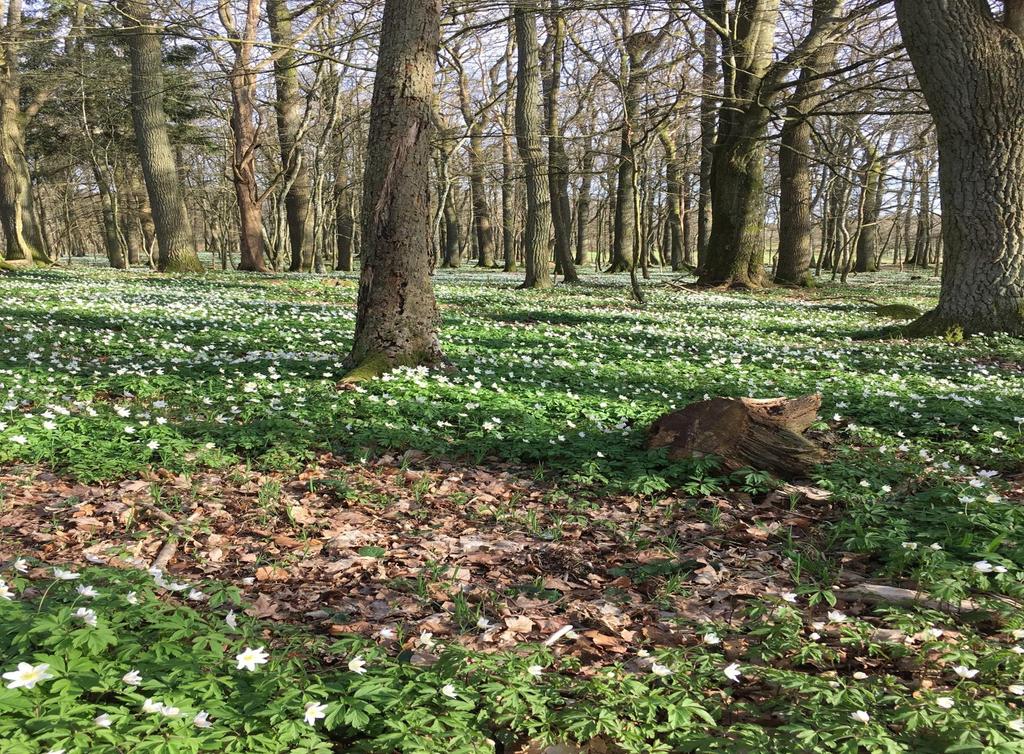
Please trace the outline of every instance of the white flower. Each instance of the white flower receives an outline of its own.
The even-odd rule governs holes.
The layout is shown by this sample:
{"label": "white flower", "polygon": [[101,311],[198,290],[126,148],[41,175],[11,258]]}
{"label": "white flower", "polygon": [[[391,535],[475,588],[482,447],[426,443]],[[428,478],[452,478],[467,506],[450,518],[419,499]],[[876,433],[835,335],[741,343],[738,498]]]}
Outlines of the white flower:
{"label": "white flower", "polygon": [[852,677],[856,680],[864,680],[868,678],[868,674],[861,671],[854,672]]}
{"label": "white flower", "polygon": [[433,639],[433,633],[425,631],[420,634],[418,641],[419,645],[429,648],[435,647],[436,643]]}
{"label": "white flower", "polygon": [[789,603],[797,603],[797,594],[792,592],[784,592],[780,594],[781,599]]}
{"label": "white flower", "polygon": [[107,728],[111,727],[112,723],[111,719],[109,715],[105,713],[94,718],[94,723],[98,726],[102,728]]}
{"label": "white flower", "polygon": [[830,622],[836,623],[840,623],[845,622],[848,618],[848,616],[840,611],[836,610],[832,610],[827,613],[827,616]]}
{"label": "white flower", "polygon": [[65,754],[66,750],[64,749],[52,749],[48,751],[47,750],[46,754]]}
{"label": "white flower", "polygon": [[441,688],[440,693],[445,696],[452,699],[456,699],[458,695],[454,685],[449,683]]}
{"label": "white flower", "polygon": [[150,698],[144,700],[142,707],[142,711],[150,714],[154,714],[162,711],[164,707],[163,703],[162,703]]}
{"label": "white flower", "polygon": [[553,634],[544,642],[545,646],[552,646],[560,639],[573,631],[573,625],[567,624]]}
{"label": "white flower", "polygon": [[13,562],[13,567],[18,571],[24,573],[29,570],[29,565],[27,561],[23,558],[19,558]]}
{"label": "white flower", "polygon": [[209,713],[205,711],[200,711],[193,717],[193,725],[198,728],[204,729],[212,727],[212,725],[209,721]]}
{"label": "white flower", "polygon": [[73,580],[78,579],[81,575],[72,571],[65,570],[54,566],[53,571],[54,577],[60,580]]}
{"label": "white flower", "polygon": [[1018,696],[1024,696],[1024,685],[1015,684],[1009,686],[1008,689],[1009,693]]}
{"label": "white flower", "polygon": [[973,568],[980,573],[988,573],[993,571],[994,567],[986,560],[981,560],[973,563]]}
{"label": "white flower", "polygon": [[377,636],[385,640],[393,640],[397,638],[397,632],[393,629],[389,627],[386,627],[381,629],[377,632]]}
{"label": "white flower", "polygon": [[206,600],[206,595],[201,591],[197,589],[191,589],[187,595],[187,599],[191,601],[196,601],[200,602]]}
{"label": "white flower", "polygon": [[237,619],[236,615],[233,610],[229,610],[228,614],[225,617],[225,621],[227,625],[233,629],[237,628]]}
{"label": "white flower", "polygon": [[362,657],[358,655],[348,662],[348,670],[357,674],[366,674],[366,662]]}
{"label": "white flower", "polygon": [[944,696],[936,698],[935,702],[937,706],[943,709],[947,710],[952,709],[955,705],[955,701],[951,697]]}
{"label": "white flower", "polygon": [[167,717],[176,717],[180,715],[180,709],[176,707],[170,706],[164,706],[159,710],[160,714],[161,714]]}
{"label": "white flower", "polygon": [[660,664],[654,661],[651,666],[651,671],[655,676],[664,677],[671,675],[673,673],[672,669],[665,665]]}
{"label": "white flower", "polygon": [[534,677],[539,677],[543,674],[544,668],[539,665],[531,665],[527,670],[528,674]]}
{"label": "white flower", "polygon": [[160,443],[156,440],[152,440],[147,443],[147,448],[151,450],[155,450],[160,447]]}
{"label": "white flower", "polygon": [[33,688],[36,684],[42,681],[54,678],[55,677],[47,672],[49,665],[45,663],[35,666],[25,662],[20,662],[16,670],[7,672],[1,676],[10,682],[5,686],[9,689],[24,688],[29,689]]}
{"label": "white flower", "polygon": [[1017,719],[1010,722],[1006,726],[1015,732],[1020,733],[1024,733],[1024,719]]}
{"label": "white flower", "polygon": [[9,438],[10,442],[21,445],[25,445],[28,441],[26,437],[22,435],[13,435]]}
{"label": "white flower", "polygon": [[476,623],[476,627],[480,629],[485,631],[491,628],[493,624],[485,617],[480,617]]}
{"label": "white flower", "polygon": [[813,641],[818,641],[821,637],[820,633],[815,632],[811,632],[813,633],[809,634],[808,638]]}
{"label": "white flower", "polygon": [[142,678],[138,670],[134,669],[122,676],[122,681],[129,686],[136,686],[140,684],[142,680]]}
{"label": "white flower", "polygon": [[304,719],[306,723],[312,726],[316,725],[316,720],[324,718],[327,712],[325,712],[327,705],[325,704],[314,702],[308,702],[305,706]]}
{"label": "white flower", "polygon": [[264,648],[262,646],[255,649],[246,647],[244,651],[236,655],[237,669],[245,669],[249,671],[255,671],[258,665],[267,664],[269,657]]}
{"label": "white flower", "polygon": [[47,421],[42,422],[42,426],[44,430],[51,431],[56,429],[57,425],[52,421],[47,420]]}
{"label": "white flower", "polygon": [[97,626],[97,614],[93,609],[81,607],[74,612],[73,617],[83,621],[87,625],[93,627]]}
{"label": "white flower", "polygon": [[125,596],[125,600],[130,604],[135,605],[139,602],[136,591],[131,591]]}
{"label": "white flower", "polygon": [[918,542],[902,542],[902,548],[909,550],[918,550]]}
{"label": "white flower", "polygon": [[13,600],[15,594],[9,587],[5,581],[0,580],[0,599],[5,599],[9,601]]}
{"label": "white flower", "polygon": [[81,584],[76,587],[77,593],[82,596],[89,598],[93,598],[98,596],[98,592],[90,585]]}
{"label": "white flower", "polygon": [[865,723],[869,722],[870,718],[869,713],[863,710],[859,710],[849,715],[855,722]]}
{"label": "white flower", "polygon": [[712,646],[717,645],[721,643],[721,639],[717,634],[713,632],[709,632],[703,636],[703,643],[707,645]]}
{"label": "white flower", "polygon": [[724,675],[730,680],[734,682],[738,682],[742,676],[739,664],[735,663],[732,663],[724,669]]}
{"label": "white flower", "polygon": [[934,551],[940,551],[944,548],[938,543],[936,542],[929,545],[930,549]]}
{"label": "white flower", "polygon": [[972,669],[962,665],[958,665],[953,668],[955,674],[964,679],[972,679],[980,672],[976,669]]}

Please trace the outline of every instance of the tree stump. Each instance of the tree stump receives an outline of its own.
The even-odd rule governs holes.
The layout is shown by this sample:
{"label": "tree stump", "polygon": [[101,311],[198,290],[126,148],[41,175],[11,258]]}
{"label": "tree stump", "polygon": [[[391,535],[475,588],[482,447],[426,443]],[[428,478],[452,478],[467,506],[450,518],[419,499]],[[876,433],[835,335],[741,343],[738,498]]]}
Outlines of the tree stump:
{"label": "tree stump", "polygon": [[796,478],[807,474],[815,464],[825,459],[825,452],[803,435],[817,418],[822,396],[816,394],[796,398],[750,399],[717,398],[692,404],[682,409],[665,414],[650,426],[647,443],[648,448],[669,448],[669,458],[674,460],[715,456],[721,459],[723,467],[731,471],[746,467],[770,472],[784,478]]}

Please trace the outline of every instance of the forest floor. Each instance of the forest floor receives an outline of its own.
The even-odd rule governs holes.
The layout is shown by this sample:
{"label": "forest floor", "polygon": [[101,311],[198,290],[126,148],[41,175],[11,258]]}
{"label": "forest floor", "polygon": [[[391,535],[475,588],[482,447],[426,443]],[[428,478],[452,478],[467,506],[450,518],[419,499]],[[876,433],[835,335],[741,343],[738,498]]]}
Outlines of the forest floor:
{"label": "forest floor", "polygon": [[[339,382],[353,323],[355,279],[225,276],[169,279],[143,273],[30,272],[0,280],[0,605],[0,670],[46,661],[55,680],[0,692],[0,752],[238,751],[516,752],[535,742],[578,741],[593,751],[868,752],[1024,752],[1024,342],[1005,337],[908,341],[883,338],[877,304],[928,307],[937,290],[934,278],[889,271],[807,291],[752,295],[690,292],[665,274],[647,284],[648,305],[631,305],[623,279],[603,275],[548,293],[516,292],[513,276],[469,270],[437,275],[448,371],[405,370],[354,389]],[[645,429],[660,413],[709,396],[791,396],[820,391],[823,418],[811,431],[830,456],[809,479],[786,486],[755,470],[724,475],[709,461],[671,462],[642,448]],[[251,674],[237,654],[260,645],[269,655]],[[134,686],[121,676],[134,668],[144,679]]]}

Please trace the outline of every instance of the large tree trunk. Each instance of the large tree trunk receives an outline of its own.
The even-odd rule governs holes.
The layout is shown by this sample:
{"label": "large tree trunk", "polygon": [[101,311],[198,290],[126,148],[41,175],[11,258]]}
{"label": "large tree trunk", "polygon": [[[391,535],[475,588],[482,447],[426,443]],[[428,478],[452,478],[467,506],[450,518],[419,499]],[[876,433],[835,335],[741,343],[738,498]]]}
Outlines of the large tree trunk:
{"label": "large tree trunk", "polygon": [[[714,155],[711,189],[712,203],[712,229],[705,266],[701,273],[700,282],[707,285],[759,288],[765,283],[764,260],[765,252],[763,235],[765,211],[764,163],[765,159],[764,129],[767,113],[751,115],[748,108],[746,115],[753,123],[739,125],[735,128],[720,132]],[[753,132],[746,131],[743,125],[755,125]]]}
{"label": "large tree trunk", "polygon": [[504,271],[515,272],[516,265],[516,175],[515,147],[513,143],[513,137],[515,126],[515,88],[516,63],[514,59],[515,31],[515,19],[509,19],[505,55],[505,82],[506,88],[501,119],[502,139],[502,168],[501,191],[502,213],[502,252],[504,256]]}
{"label": "large tree trunk", "polygon": [[21,109],[20,97],[21,93],[18,55],[22,20],[22,0],[9,0],[4,31],[4,43],[0,50],[0,220],[6,240],[6,260],[22,260],[30,265],[36,261],[50,263],[34,201],[30,172],[25,153],[24,114]]}
{"label": "large tree trunk", "polygon": [[240,260],[237,270],[267,272],[264,251],[261,198],[258,186],[256,167],[257,137],[254,100],[257,81],[251,58],[256,39],[260,5],[258,0],[247,0],[245,24],[241,29],[235,25],[229,5],[223,2],[217,6],[223,23],[232,38],[233,61],[227,76],[232,99],[230,126],[232,134],[232,178],[238,211]]}
{"label": "large tree trunk", "polygon": [[143,0],[122,0],[131,59],[132,113],[137,147],[143,172],[159,248],[158,269],[167,272],[201,272],[203,268],[194,247],[191,225],[168,132],[163,100],[164,82],[162,69],[160,37],[149,4]]}
{"label": "large tree trunk", "polygon": [[942,221],[945,259],[939,304],[911,327],[921,333],[943,332],[959,326],[967,333],[1005,331],[1024,335],[1024,196],[1018,184],[1024,168],[1024,50],[1020,0],[1007,0],[1007,29],[995,22],[984,0],[946,0],[938,4],[924,0],[897,0],[896,7],[902,33],[934,120],[938,142]]}
{"label": "large tree trunk", "polygon": [[551,203],[555,258],[565,283],[578,282],[571,245],[572,219],[568,193],[569,171],[569,161],[566,153],[558,109],[565,52],[565,18],[560,9],[559,0],[551,0],[551,8],[550,65],[545,96],[545,105],[548,139],[549,169],[549,190]]}
{"label": "large tree trunk", "polygon": [[289,49],[294,43],[291,12],[285,0],[267,0],[267,11],[271,41],[277,46],[274,64],[274,75],[276,90],[275,108],[277,129],[284,183],[286,187],[285,205],[290,253],[289,272],[311,271],[313,262],[313,248],[312,217],[310,212],[311,182],[309,169],[301,149],[300,138],[303,116],[303,105],[299,82],[296,55]]}
{"label": "large tree trunk", "polygon": [[[800,286],[809,285],[812,279],[810,273],[812,258],[811,219],[812,201],[810,165],[812,130],[812,112],[817,106],[824,81],[820,74],[831,66],[836,57],[837,45],[823,45],[811,55],[801,72],[790,102],[782,130],[779,158],[780,190],[778,263],[775,278],[776,283]],[[820,23],[824,14],[830,13],[833,0],[814,0],[812,24]]]}
{"label": "large tree trunk", "polygon": [[877,249],[878,228],[883,202],[883,191],[884,169],[876,145],[865,143],[865,165],[862,175],[862,198],[863,214],[858,234],[855,271],[860,272],[873,272],[878,270],[879,253]]}
{"label": "large tree trunk", "polygon": [[[735,35],[728,39],[728,47],[721,55],[726,98],[731,98],[730,106],[720,108],[717,139],[711,167],[712,227],[709,239],[707,257],[699,282],[708,285],[756,288],[764,284],[764,177],[765,139],[769,116],[770,94],[762,89],[771,66],[775,31],[779,14],[779,0],[751,0],[738,5]],[[719,9],[720,3],[707,0],[709,6]]]}
{"label": "large tree trunk", "polygon": [[523,165],[527,200],[526,223],[524,238],[526,276],[522,288],[549,288],[553,285],[549,270],[552,218],[547,165],[542,144],[540,109],[541,105],[541,88],[539,50],[536,25],[536,14],[533,4],[517,2],[513,5],[518,53],[517,93],[515,111],[517,144]]}
{"label": "large tree trunk", "polygon": [[362,263],[354,342],[347,362],[354,368],[347,379],[365,379],[393,366],[435,363],[443,359],[437,333],[438,314],[430,276],[431,267],[430,166],[434,97],[434,75],[440,35],[441,0],[386,0],[371,110],[363,204]]}
{"label": "large tree trunk", "polygon": [[[702,67],[700,117],[700,142],[701,146],[697,218],[697,266],[702,270],[706,264],[712,221],[711,186],[711,174],[716,132],[718,68],[718,35],[709,23],[705,25],[702,52]],[[722,14],[722,3],[709,0],[704,4],[713,18],[720,19]]]}

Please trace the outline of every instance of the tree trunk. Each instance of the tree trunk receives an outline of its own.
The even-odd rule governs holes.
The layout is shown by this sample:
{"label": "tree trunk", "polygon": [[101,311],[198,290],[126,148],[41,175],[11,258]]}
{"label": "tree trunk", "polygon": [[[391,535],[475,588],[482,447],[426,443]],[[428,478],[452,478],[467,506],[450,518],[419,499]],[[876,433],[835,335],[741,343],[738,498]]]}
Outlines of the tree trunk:
{"label": "tree trunk", "polygon": [[240,29],[236,26],[227,3],[219,4],[218,9],[225,27],[234,39],[231,43],[234,58],[227,77],[232,99],[230,122],[232,137],[232,178],[238,211],[240,261],[237,270],[267,272],[264,251],[261,199],[258,187],[256,161],[258,143],[255,119],[256,114],[254,100],[257,81],[251,58],[256,39],[260,5],[258,0],[247,0],[244,28]]}
{"label": "tree trunk", "polygon": [[878,270],[878,261],[879,255],[877,250],[878,226],[883,204],[884,193],[883,189],[884,171],[877,147],[867,142],[865,146],[865,166],[863,171],[862,196],[863,215],[858,237],[855,271],[860,272],[873,272]]}
{"label": "tree trunk", "polygon": [[439,48],[441,0],[386,0],[371,110],[363,204],[362,263],[354,342],[347,362],[353,369],[346,379],[355,380],[369,378],[393,366],[437,363],[443,359],[437,333],[438,314],[430,276],[431,266],[430,167],[435,65]]}
{"label": "tree trunk", "polygon": [[353,246],[355,227],[352,207],[345,191],[336,192],[335,201],[335,229],[336,251],[337,257],[335,267],[337,271],[349,272],[353,271]]}
{"label": "tree trunk", "polygon": [[7,21],[4,30],[4,44],[0,50],[0,139],[0,218],[6,242],[6,260],[22,260],[29,264],[36,262],[50,263],[34,202],[31,178],[25,151],[24,118],[20,101],[21,94],[19,65],[20,37],[22,22],[22,0],[10,0],[7,10]]}
{"label": "tree trunk", "polygon": [[[810,164],[813,131],[811,112],[817,107],[823,82],[819,75],[834,63],[837,45],[823,45],[810,56],[802,70],[787,110],[786,120],[782,128],[779,157],[780,187],[778,259],[775,283],[799,286],[809,285],[812,279],[810,273],[812,259],[811,218],[812,202]],[[820,23],[824,15],[831,11],[832,0],[814,0],[812,24]]]}
{"label": "tree trunk", "polygon": [[545,97],[545,105],[548,139],[549,171],[549,184],[555,256],[565,283],[579,282],[571,246],[572,220],[568,193],[569,171],[569,161],[566,153],[558,109],[565,52],[565,16],[560,12],[559,0],[551,0],[552,18],[550,65]]}
{"label": "tree trunk", "polygon": [[[706,264],[712,221],[711,174],[716,132],[718,68],[718,36],[715,30],[705,24],[702,52],[702,67],[700,117],[701,146],[698,203],[697,257],[698,269],[702,270]],[[713,17],[717,18],[721,16],[720,3],[705,2]]]}
{"label": "tree trunk", "polygon": [[292,14],[285,0],[266,0],[267,12],[271,41],[275,45],[274,76],[276,90],[275,113],[284,184],[287,188],[285,195],[285,206],[290,254],[289,272],[311,271],[313,258],[310,205],[311,193],[310,171],[302,153],[300,139],[303,117],[303,105],[299,82],[296,55],[288,48],[295,43],[292,28]]}
{"label": "tree trunk", "polygon": [[586,136],[583,145],[583,156],[581,168],[581,180],[579,192],[577,199],[576,218],[577,227],[575,264],[580,266],[585,265],[588,259],[587,248],[589,223],[590,219],[591,192],[595,159],[595,154],[592,148],[593,144],[591,134],[594,128],[588,127]]}
{"label": "tree trunk", "polygon": [[167,272],[200,272],[204,269],[195,250],[190,220],[169,136],[163,100],[164,86],[160,38],[151,8],[146,0],[122,0],[131,59],[131,92],[132,112],[136,141],[159,247],[158,269]]}
{"label": "tree trunk", "polygon": [[665,236],[671,267],[674,271],[680,271],[683,267],[682,189],[682,166],[674,134],[664,124],[657,133],[665,151],[665,162],[666,180],[665,199],[667,215]]}
{"label": "tree trunk", "polygon": [[911,327],[918,332],[944,332],[959,326],[965,333],[1005,331],[1024,335],[1024,194],[1018,189],[1019,177],[1024,170],[1024,92],[1019,84],[1024,77],[1024,41],[1019,2],[1008,3],[1007,28],[999,26],[983,0],[946,0],[938,5],[924,0],[896,0],[898,22],[935,123],[938,142],[942,221],[945,259],[939,304]]}
{"label": "tree trunk", "polygon": [[540,115],[541,103],[540,65],[535,12],[532,3],[515,2],[513,6],[518,52],[517,92],[515,110],[517,144],[523,165],[527,202],[524,240],[526,276],[522,287],[542,289],[553,285],[549,270],[552,218],[547,163],[543,152]]}

